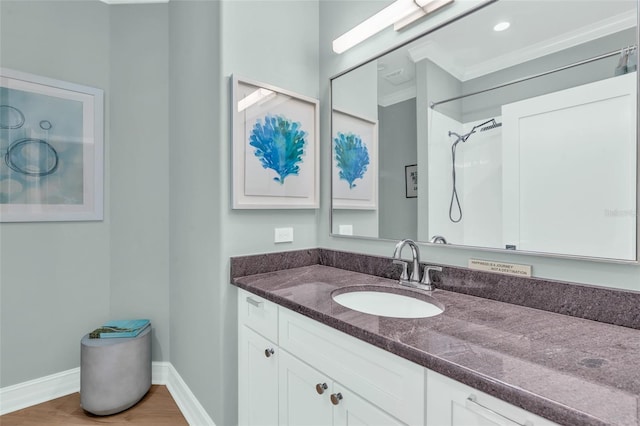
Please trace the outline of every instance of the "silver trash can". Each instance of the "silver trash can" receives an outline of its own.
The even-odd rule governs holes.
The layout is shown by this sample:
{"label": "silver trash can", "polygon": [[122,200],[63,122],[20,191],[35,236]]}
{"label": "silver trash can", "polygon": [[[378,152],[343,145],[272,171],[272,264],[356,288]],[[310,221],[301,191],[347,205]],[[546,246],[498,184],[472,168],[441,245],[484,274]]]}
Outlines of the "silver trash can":
{"label": "silver trash can", "polygon": [[107,415],[114,414],[127,409],[136,404],[149,391],[151,384],[151,326],[135,337],[127,338],[89,338],[89,333],[81,339],[81,378],[80,401],[81,407],[88,412],[98,415]]}

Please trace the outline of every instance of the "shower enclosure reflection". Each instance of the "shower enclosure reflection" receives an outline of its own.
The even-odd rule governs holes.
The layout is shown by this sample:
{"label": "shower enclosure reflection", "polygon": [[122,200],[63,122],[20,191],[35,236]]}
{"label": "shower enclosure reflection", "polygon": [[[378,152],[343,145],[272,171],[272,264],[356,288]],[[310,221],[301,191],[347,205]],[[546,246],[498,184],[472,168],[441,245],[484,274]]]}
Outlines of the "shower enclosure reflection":
{"label": "shower enclosure reflection", "polygon": [[[614,217],[610,212],[622,211],[633,212],[635,204],[636,140],[635,134],[636,74],[632,73],[598,81],[503,105],[500,113],[501,126],[487,125],[493,121],[462,123],[432,109],[430,116],[432,133],[429,144],[429,228],[456,244],[544,252],[558,252],[589,257],[607,257],[631,260],[635,258],[635,217],[631,214]],[[453,171],[455,189],[449,197],[449,189],[440,184],[449,177],[451,167],[445,172],[440,165],[447,162],[449,145],[454,159],[458,142],[465,142],[458,150],[458,163]],[[449,198],[448,216],[443,215],[447,198]]]}
{"label": "shower enclosure reflection", "polygon": [[[510,2],[499,1],[331,81],[334,108],[363,115],[379,123],[378,208],[367,210],[333,208],[332,233],[339,234],[341,225],[351,225],[356,236],[390,239],[414,238],[427,243],[436,235],[444,237],[448,244],[630,261],[637,261],[637,37],[637,1]],[[404,198],[404,165],[418,163],[418,198]],[[502,33],[492,31],[496,22],[509,17],[511,27]],[[550,30],[542,32],[538,29],[543,25]]]}

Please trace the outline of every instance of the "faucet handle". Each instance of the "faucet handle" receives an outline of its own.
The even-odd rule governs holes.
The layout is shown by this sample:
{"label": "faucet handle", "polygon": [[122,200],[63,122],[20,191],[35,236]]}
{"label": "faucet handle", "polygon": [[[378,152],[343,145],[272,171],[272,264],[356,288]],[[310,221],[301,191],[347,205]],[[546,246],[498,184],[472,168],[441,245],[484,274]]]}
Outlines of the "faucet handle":
{"label": "faucet handle", "polygon": [[402,265],[402,272],[400,277],[400,281],[405,281],[409,280],[408,267],[408,262],[402,260],[394,259],[392,264],[397,264]]}
{"label": "faucet handle", "polygon": [[438,266],[426,265],[424,268],[423,276],[421,282],[423,284],[430,286],[433,284],[431,280],[430,273],[430,271],[442,271],[442,267]]}

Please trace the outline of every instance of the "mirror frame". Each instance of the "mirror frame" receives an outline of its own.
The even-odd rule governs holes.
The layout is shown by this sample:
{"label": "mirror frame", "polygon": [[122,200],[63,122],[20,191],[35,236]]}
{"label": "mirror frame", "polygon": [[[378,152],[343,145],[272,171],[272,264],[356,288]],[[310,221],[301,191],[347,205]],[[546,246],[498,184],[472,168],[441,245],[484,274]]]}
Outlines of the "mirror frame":
{"label": "mirror frame", "polygon": [[[635,260],[629,260],[588,256],[520,250],[516,251],[498,248],[453,244],[440,244],[423,241],[416,241],[417,243],[431,247],[443,247],[455,249],[470,250],[502,254],[512,254],[561,259],[621,264],[640,265],[640,114],[636,120],[636,208],[635,212],[636,222],[636,253]],[[346,69],[332,76],[329,83],[330,93],[329,97],[331,114],[330,121],[330,130],[329,156],[332,166],[333,162],[333,88],[334,80],[360,67],[370,63],[425,36],[437,31],[501,0],[488,0],[483,3],[473,7],[435,26],[385,50],[368,59]],[[370,241],[381,241],[396,242],[396,240],[363,236],[335,234],[333,230],[334,221],[333,214],[333,177],[331,174],[330,181],[329,232],[330,237],[365,240]],[[636,0],[636,46],[640,49],[640,0]],[[640,111],[640,68],[636,73],[637,84],[636,91],[636,99],[637,111]]]}

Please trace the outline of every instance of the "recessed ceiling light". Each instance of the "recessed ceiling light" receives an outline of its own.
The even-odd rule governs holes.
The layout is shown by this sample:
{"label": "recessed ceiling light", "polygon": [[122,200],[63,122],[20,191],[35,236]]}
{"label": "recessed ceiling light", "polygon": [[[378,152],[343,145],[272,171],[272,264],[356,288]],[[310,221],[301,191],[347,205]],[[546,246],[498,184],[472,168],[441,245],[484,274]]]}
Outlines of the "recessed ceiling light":
{"label": "recessed ceiling light", "polygon": [[494,31],[499,32],[503,31],[509,28],[511,24],[508,22],[504,21],[499,23],[494,26]]}

